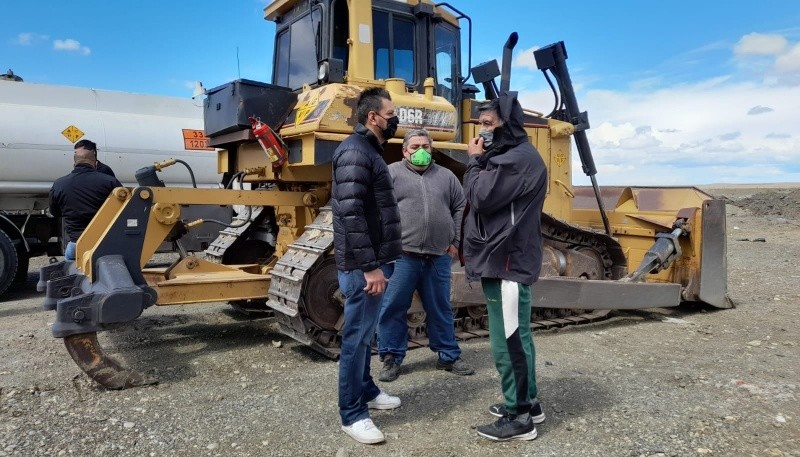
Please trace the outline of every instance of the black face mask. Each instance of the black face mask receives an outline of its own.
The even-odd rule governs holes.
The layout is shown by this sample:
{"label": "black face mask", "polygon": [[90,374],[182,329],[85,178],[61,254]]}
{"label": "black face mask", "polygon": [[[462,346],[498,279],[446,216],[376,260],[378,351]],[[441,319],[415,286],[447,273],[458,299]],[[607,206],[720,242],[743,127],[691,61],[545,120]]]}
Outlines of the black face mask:
{"label": "black face mask", "polygon": [[387,128],[382,129],[382,134],[385,140],[392,138],[396,132],[399,125],[399,118],[396,116],[394,116],[387,118],[382,117],[384,116],[378,115],[383,118],[387,121]]}

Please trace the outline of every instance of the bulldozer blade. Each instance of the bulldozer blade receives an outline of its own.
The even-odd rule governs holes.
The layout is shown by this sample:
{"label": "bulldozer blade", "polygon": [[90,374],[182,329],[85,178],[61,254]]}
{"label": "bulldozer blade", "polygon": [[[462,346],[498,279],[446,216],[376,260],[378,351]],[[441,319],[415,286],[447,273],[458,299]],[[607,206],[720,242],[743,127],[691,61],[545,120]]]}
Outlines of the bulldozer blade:
{"label": "bulldozer blade", "polygon": [[633,282],[602,280],[588,280],[565,278],[549,278],[541,278],[533,287],[534,307],[551,308],[577,308],[597,310],[604,309],[638,309],[662,307],[677,307],[680,303],[681,286],[678,284]]}
{"label": "bulldozer blade", "polygon": [[68,352],[77,365],[92,379],[103,386],[109,389],[117,390],[140,386],[155,384],[158,382],[156,378],[150,377],[128,369],[106,354],[98,342],[96,332],[69,335],[63,339]]}
{"label": "bulldozer blade", "polygon": [[[681,286],[679,284],[634,282],[603,280],[590,280],[555,277],[542,277],[532,287],[533,299],[532,307],[539,308],[578,309],[592,310],[615,309],[639,309],[661,307],[677,307],[680,303]],[[467,282],[463,271],[454,271],[452,276],[451,301],[455,303],[486,304],[486,299],[480,286],[472,286]]]}

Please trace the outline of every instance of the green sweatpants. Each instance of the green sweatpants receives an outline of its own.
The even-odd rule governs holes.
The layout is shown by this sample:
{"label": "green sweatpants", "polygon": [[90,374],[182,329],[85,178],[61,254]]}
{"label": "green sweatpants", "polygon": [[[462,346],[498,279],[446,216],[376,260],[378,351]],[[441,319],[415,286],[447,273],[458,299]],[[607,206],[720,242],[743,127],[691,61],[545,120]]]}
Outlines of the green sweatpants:
{"label": "green sweatpants", "polygon": [[505,407],[510,414],[524,414],[530,411],[532,400],[538,396],[535,374],[535,349],[530,328],[531,308],[531,286],[511,281],[491,278],[482,278],[482,287],[487,300],[491,349],[501,380],[501,386],[505,399]]}

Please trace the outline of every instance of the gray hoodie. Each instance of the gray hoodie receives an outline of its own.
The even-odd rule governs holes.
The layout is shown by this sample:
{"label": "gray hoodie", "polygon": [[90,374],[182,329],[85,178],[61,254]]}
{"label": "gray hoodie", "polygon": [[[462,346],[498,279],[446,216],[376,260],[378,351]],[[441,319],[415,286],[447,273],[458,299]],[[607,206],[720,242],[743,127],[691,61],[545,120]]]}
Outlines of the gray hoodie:
{"label": "gray hoodie", "polygon": [[400,213],[403,250],[411,253],[431,255],[443,255],[450,245],[459,246],[461,222],[465,201],[461,184],[455,175],[450,170],[433,163],[422,173],[410,168],[407,162],[403,160],[389,165],[388,169],[393,182],[394,192]]}

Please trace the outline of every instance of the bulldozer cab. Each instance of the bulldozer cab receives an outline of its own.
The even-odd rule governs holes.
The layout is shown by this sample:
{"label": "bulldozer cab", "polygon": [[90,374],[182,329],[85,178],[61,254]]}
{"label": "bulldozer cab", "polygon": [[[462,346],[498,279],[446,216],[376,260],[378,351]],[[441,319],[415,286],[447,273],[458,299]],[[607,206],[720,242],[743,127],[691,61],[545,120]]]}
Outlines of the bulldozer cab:
{"label": "bulldozer cab", "polygon": [[[459,18],[470,19],[459,12],[457,17],[446,9],[424,0],[420,1],[401,2],[389,0],[358,1],[338,0],[306,1],[300,0],[277,0],[265,8],[265,18],[276,23],[272,84],[298,91],[305,86],[313,88],[332,83],[344,83],[361,86],[375,86],[379,80],[400,79],[409,92],[424,93],[427,78],[432,78],[434,95],[445,98],[454,108],[459,109],[465,79],[462,74]],[[417,113],[400,111],[401,120]]]}
{"label": "bulldozer cab", "polygon": [[370,83],[391,78],[402,78],[410,91],[423,92],[424,79],[432,76],[435,81],[435,94],[446,98],[454,105],[458,104],[461,85],[460,34],[458,18],[426,1],[401,2],[389,0],[360,1],[334,0],[310,1],[296,0],[277,0],[265,8],[265,18],[277,24],[274,53],[272,83],[297,90],[306,85],[313,87],[331,82]]}

